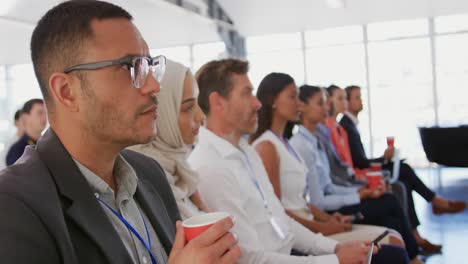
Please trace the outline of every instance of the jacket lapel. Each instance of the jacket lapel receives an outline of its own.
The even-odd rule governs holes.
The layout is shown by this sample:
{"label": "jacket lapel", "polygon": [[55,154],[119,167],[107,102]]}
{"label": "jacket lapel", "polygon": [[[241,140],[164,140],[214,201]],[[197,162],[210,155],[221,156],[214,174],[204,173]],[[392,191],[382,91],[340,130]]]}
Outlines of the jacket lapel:
{"label": "jacket lapel", "polygon": [[37,150],[41,159],[47,166],[57,187],[59,193],[62,197],[69,201],[69,206],[64,206],[64,210],[65,216],[76,223],[102,251],[109,261],[109,263],[132,263],[131,259],[125,247],[117,233],[110,222],[107,216],[97,201],[93,193],[86,180],[67,151],[62,144],[60,140],[53,130],[49,129],[41,138],[37,144]]}
{"label": "jacket lapel", "polygon": [[[139,177],[139,180],[135,197],[150,221],[157,235],[168,256],[173,244],[173,237],[176,235],[168,228],[175,225],[174,224],[169,221],[171,219],[167,213],[167,210],[161,197],[157,191],[152,187],[153,185],[147,182],[143,177]],[[139,173],[137,170],[137,176]]]}

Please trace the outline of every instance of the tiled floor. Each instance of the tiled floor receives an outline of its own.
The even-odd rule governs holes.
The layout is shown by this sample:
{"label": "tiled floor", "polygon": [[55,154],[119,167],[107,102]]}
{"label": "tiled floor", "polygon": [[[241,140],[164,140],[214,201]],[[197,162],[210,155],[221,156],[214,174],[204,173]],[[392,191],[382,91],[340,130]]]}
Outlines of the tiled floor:
{"label": "tiled floor", "polygon": [[[462,213],[453,215],[434,216],[431,210],[431,206],[417,194],[414,195],[416,207],[421,223],[419,230],[422,235],[433,242],[443,244],[442,254],[434,255],[429,257],[426,262],[428,264],[463,264],[468,263],[468,209]],[[440,172],[442,183],[442,188],[437,188],[437,170],[418,170],[417,173],[424,182],[439,194],[448,198],[468,201],[468,169],[462,169],[442,168]]]}

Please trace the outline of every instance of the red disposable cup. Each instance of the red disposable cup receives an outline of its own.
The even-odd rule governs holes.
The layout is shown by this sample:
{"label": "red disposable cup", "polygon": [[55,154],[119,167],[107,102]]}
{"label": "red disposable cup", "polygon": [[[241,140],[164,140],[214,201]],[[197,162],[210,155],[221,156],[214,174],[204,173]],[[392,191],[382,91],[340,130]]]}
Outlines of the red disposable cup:
{"label": "red disposable cup", "polygon": [[366,177],[368,182],[368,188],[372,190],[373,189],[375,189],[381,185],[382,175],[382,173],[381,172],[374,171],[366,173]]}
{"label": "red disposable cup", "polygon": [[381,171],[382,169],[382,164],[378,162],[372,162],[371,161],[370,166],[371,171]]}
{"label": "red disposable cup", "polygon": [[387,146],[390,147],[394,147],[394,144],[395,138],[391,136],[390,138],[390,136],[386,138],[387,142]]}
{"label": "red disposable cup", "polygon": [[212,212],[214,213],[209,213],[192,217],[183,221],[182,225],[184,229],[185,237],[187,242],[193,239],[213,225],[217,222],[225,218],[231,216],[225,212]]}

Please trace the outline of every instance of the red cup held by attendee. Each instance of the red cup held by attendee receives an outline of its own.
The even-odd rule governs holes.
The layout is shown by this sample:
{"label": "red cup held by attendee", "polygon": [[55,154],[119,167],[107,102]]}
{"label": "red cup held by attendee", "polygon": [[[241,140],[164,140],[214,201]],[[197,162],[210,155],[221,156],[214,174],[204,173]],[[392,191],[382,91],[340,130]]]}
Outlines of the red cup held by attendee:
{"label": "red cup held by attendee", "polygon": [[392,136],[390,136],[386,138],[387,142],[387,146],[390,147],[394,147],[395,138]]}
{"label": "red cup held by attendee", "polygon": [[373,171],[381,171],[382,169],[382,163],[376,162],[371,162],[370,165],[370,170]]}
{"label": "red cup held by attendee", "polygon": [[184,229],[185,237],[187,242],[193,239],[213,225],[217,222],[225,218],[231,216],[225,212],[212,212],[214,213],[209,213],[192,217],[183,221],[182,225]]}
{"label": "red cup held by attendee", "polygon": [[367,182],[368,180],[368,188],[372,190],[378,188],[382,183],[382,178],[383,176],[381,171],[371,171],[366,174]]}

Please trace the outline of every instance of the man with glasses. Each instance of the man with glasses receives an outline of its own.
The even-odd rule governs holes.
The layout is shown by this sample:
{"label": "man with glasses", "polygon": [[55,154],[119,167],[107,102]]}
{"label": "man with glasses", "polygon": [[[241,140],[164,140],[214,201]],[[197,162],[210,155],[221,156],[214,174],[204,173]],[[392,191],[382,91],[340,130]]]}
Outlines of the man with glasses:
{"label": "man with glasses", "polygon": [[150,57],[146,43],[133,23],[131,15],[121,8],[110,3],[89,1],[65,1],[48,11],[38,23],[32,35],[31,52],[35,71],[47,108],[50,127],[34,147],[27,147],[24,154],[17,163],[0,172],[0,206],[3,216],[0,220],[0,259],[5,263],[185,263],[235,263],[240,255],[235,236],[229,232],[234,222],[229,218],[224,219],[190,242],[185,241],[183,229],[176,221],[180,218],[175,201],[162,169],[156,162],[139,154],[123,149],[131,145],[147,143],[155,136],[154,121],[157,117],[157,101],[155,95],[160,89],[159,82],[164,75],[165,57]]}

